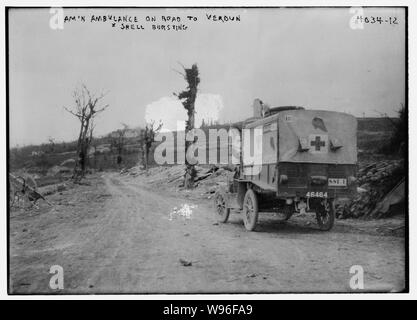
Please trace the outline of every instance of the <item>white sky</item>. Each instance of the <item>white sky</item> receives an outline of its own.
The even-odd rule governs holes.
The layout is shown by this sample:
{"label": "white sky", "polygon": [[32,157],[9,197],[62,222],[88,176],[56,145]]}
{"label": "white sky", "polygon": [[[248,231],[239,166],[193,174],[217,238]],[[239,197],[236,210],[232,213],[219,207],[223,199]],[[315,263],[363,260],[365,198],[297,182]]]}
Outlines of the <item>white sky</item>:
{"label": "white sky", "polygon": [[[16,9],[9,12],[9,53],[10,145],[46,142],[49,136],[59,140],[75,140],[78,129],[78,121],[62,109],[72,104],[72,90],[82,81],[94,92],[109,91],[104,101],[111,105],[97,120],[97,134],[105,134],[126,123],[135,127],[144,124],[146,118],[162,119],[168,127],[181,115],[181,108],[171,94],[185,89],[185,82],[173,69],[180,69],[178,61],[189,67],[195,61],[201,72],[200,96],[197,105],[197,116],[219,117],[221,122],[242,120],[252,114],[251,105],[255,97],[274,105],[302,105],[307,107],[348,112],[358,116],[379,116],[378,112],[393,115],[405,98],[405,17],[402,9],[365,9],[365,16],[397,17],[399,25],[369,24],[362,30],[353,30],[348,26],[352,15],[347,8],[319,9],[169,9],[65,9],[65,15],[85,15],[88,19],[91,14],[121,14],[136,15],[141,21],[146,16],[171,14],[184,16],[191,14],[200,18],[198,23],[188,23],[189,29],[183,32],[131,31],[117,29],[103,23],[66,23],[63,30],[53,30],[49,27],[50,9]],[[206,21],[206,13],[241,15],[241,22],[225,23]]]}

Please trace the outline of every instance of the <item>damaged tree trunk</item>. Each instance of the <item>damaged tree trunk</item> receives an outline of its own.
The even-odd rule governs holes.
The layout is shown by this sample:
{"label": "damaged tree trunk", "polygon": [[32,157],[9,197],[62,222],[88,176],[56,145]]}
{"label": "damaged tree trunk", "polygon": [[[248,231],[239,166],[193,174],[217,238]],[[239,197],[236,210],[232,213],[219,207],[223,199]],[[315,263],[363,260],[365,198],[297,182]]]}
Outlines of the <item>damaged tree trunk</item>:
{"label": "damaged tree trunk", "polygon": [[93,121],[97,114],[105,110],[109,105],[99,106],[100,101],[104,96],[104,94],[98,96],[92,95],[86,86],[82,85],[80,88],[75,90],[73,94],[75,105],[73,108],[68,108],[64,107],[66,111],[77,117],[80,122],[80,130],[77,145],[77,152],[78,160],[74,169],[73,179],[77,180],[83,177],[85,173],[89,145],[90,145],[92,138],[92,133],[94,128]]}
{"label": "damaged tree trunk", "polygon": [[[186,90],[181,92],[176,95],[183,105],[187,112],[188,120],[186,121],[185,132],[185,136],[194,129],[195,125],[195,103],[197,95],[197,91],[200,81],[198,68],[196,64],[193,64],[191,68],[187,68],[183,67],[185,74],[180,72],[179,72],[184,78],[187,82],[188,85]],[[189,148],[196,141],[188,141],[187,138],[185,142],[186,156],[185,162],[186,166],[186,169],[184,177],[184,187],[189,188],[193,188],[194,184],[194,180],[196,176],[195,164],[190,163],[187,156]]]}
{"label": "damaged tree trunk", "polygon": [[158,125],[155,125],[155,121],[151,121],[147,123],[146,123],[145,127],[142,132],[142,144],[143,160],[143,164],[146,170],[148,169],[149,161],[149,154],[156,135],[161,129],[163,125],[164,124],[160,121]]}

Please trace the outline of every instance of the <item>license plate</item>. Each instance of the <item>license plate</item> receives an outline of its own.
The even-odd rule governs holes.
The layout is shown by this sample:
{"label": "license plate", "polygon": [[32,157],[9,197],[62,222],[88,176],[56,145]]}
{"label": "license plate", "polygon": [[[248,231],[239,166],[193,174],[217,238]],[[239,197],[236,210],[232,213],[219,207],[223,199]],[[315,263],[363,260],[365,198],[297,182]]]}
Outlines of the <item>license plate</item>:
{"label": "license plate", "polygon": [[307,192],[306,195],[307,198],[327,198],[327,192],[318,192],[310,191],[312,192]]}
{"label": "license plate", "polygon": [[347,180],[343,178],[329,178],[328,181],[328,186],[346,186],[347,184]]}

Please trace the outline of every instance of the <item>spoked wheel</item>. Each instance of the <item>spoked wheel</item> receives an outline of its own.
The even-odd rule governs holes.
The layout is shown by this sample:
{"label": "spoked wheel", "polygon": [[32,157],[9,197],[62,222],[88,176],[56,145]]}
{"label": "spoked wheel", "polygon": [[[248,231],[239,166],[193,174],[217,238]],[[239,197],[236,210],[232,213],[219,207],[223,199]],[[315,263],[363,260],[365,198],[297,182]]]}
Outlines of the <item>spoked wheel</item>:
{"label": "spoked wheel", "polygon": [[328,200],[324,200],[317,206],[316,213],[316,217],[320,230],[326,231],[330,230],[333,226],[334,224],[335,216],[334,203],[332,199]]}
{"label": "spoked wheel", "polygon": [[255,228],[257,223],[258,215],[258,204],[257,197],[255,193],[252,189],[250,189],[246,192],[243,204],[243,212],[242,210],[244,224],[246,229],[249,231],[253,231]]}
{"label": "spoked wheel", "polygon": [[216,220],[222,223],[226,223],[229,217],[230,213],[230,208],[227,208],[227,205],[224,193],[220,191],[216,195],[214,199],[215,202]]}

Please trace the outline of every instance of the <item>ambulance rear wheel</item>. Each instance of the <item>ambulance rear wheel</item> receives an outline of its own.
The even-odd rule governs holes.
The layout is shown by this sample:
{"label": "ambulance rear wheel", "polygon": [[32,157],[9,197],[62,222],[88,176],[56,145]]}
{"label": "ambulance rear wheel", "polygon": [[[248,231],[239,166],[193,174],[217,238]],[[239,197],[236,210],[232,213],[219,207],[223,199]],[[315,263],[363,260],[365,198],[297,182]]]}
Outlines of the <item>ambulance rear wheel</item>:
{"label": "ambulance rear wheel", "polygon": [[244,225],[246,229],[246,230],[251,231],[255,230],[258,218],[258,202],[256,194],[252,189],[248,189],[246,193],[244,198],[243,205],[243,212],[242,210]]}
{"label": "ambulance rear wheel", "polygon": [[331,229],[333,227],[335,218],[335,214],[334,203],[333,199],[329,199],[331,200],[324,200],[317,206],[316,211],[316,217],[318,225],[320,229],[320,230],[327,231]]}

